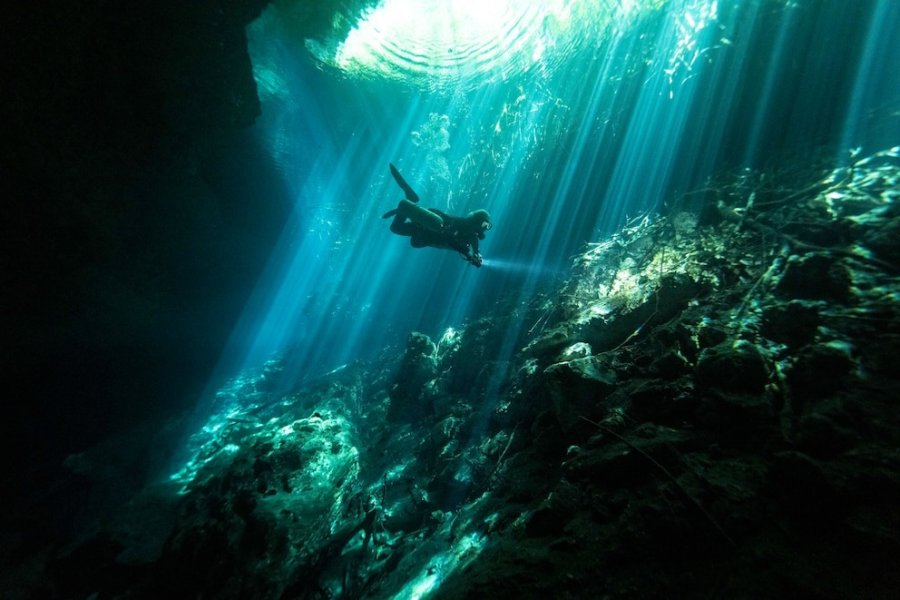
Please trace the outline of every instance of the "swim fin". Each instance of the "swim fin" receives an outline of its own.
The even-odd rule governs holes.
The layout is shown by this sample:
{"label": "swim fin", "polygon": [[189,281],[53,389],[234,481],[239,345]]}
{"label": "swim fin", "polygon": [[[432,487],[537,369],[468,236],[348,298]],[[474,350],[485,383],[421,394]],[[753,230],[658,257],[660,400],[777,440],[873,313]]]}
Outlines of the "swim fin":
{"label": "swim fin", "polygon": [[406,199],[414,203],[419,203],[419,198],[416,193],[403,178],[397,169],[393,164],[389,164],[390,171],[395,181],[404,192]]}

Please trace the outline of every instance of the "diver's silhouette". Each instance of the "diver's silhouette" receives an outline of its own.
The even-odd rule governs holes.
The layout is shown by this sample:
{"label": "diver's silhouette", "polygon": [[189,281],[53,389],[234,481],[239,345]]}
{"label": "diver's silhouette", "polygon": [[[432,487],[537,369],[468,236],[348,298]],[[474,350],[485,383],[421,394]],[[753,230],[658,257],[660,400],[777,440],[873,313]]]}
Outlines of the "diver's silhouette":
{"label": "diver's silhouette", "polygon": [[404,179],[394,165],[390,164],[390,171],[394,179],[403,191],[406,198],[400,200],[396,208],[384,213],[383,218],[393,217],[390,228],[393,233],[410,238],[410,243],[414,248],[429,247],[457,250],[472,266],[480,267],[483,261],[479,248],[479,240],[484,239],[486,231],[492,227],[489,213],[482,209],[476,210],[463,217],[449,215],[438,209],[432,208],[426,209],[417,205],[420,198]]}

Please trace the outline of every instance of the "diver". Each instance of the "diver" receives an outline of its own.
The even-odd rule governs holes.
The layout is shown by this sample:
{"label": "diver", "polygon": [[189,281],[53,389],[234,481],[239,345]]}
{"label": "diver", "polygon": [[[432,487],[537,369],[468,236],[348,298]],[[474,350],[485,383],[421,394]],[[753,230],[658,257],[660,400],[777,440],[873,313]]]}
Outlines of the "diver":
{"label": "diver", "polygon": [[394,234],[410,237],[410,245],[416,248],[428,247],[457,250],[465,260],[476,267],[481,267],[483,260],[479,248],[479,240],[485,239],[485,232],[493,226],[488,212],[482,209],[476,210],[463,217],[449,215],[438,209],[432,208],[426,209],[418,205],[419,197],[404,179],[394,165],[390,164],[390,171],[394,179],[403,191],[406,198],[400,200],[396,208],[385,213],[382,218],[394,217],[389,228]]}

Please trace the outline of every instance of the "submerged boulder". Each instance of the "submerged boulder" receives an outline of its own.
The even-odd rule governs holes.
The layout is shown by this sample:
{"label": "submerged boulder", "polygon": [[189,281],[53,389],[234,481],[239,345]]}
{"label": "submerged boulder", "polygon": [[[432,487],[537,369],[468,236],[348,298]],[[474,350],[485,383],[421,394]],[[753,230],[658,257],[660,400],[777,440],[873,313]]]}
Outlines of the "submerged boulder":
{"label": "submerged boulder", "polygon": [[604,399],[615,390],[618,375],[601,357],[589,356],[551,365],[544,371],[553,403],[554,412],[565,429],[576,424],[581,416],[592,418],[603,412],[601,406]]}
{"label": "submerged boulder", "polygon": [[[335,545],[338,552],[356,531],[366,526],[364,516],[343,513],[345,498],[351,497],[358,484],[359,454],[352,442],[350,423],[342,416],[323,411],[301,418],[292,418],[290,408],[282,418],[275,417],[270,426],[244,437],[244,444],[222,447],[186,486],[187,496],[182,504],[174,532],[168,540],[148,597],[179,597],[209,594],[218,597],[262,596],[275,598],[295,580],[306,576],[308,565],[313,565]],[[339,534],[333,524],[343,521],[346,534]],[[205,575],[202,579],[195,576],[198,569]]]}
{"label": "submerged boulder", "polygon": [[833,393],[839,390],[847,377],[854,369],[856,365],[851,353],[851,348],[845,344],[834,341],[833,342],[813,345],[800,352],[787,374],[787,378],[792,394],[801,400],[816,398]]}
{"label": "submerged boulder", "polygon": [[557,327],[534,339],[523,350],[525,355],[531,358],[543,358],[558,353],[570,343],[570,334],[562,327]]}
{"label": "submerged boulder", "polygon": [[784,296],[811,299],[835,300],[845,302],[851,298],[851,279],[849,270],[842,260],[832,253],[811,253],[801,256],[794,255],[789,258],[784,272],[776,287],[776,292]]}
{"label": "submerged boulder", "polygon": [[811,342],[821,321],[819,310],[819,305],[813,302],[801,300],[792,300],[786,303],[774,305],[766,308],[763,313],[762,318],[761,334],[774,341],[785,344],[791,347],[799,347]]}
{"label": "submerged boulder", "polygon": [[700,353],[696,366],[696,377],[701,386],[729,392],[752,394],[761,393],[769,381],[770,371],[767,359],[756,345],[741,340],[733,344],[725,343],[705,349]]}
{"label": "submerged boulder", "polygon": [[431,406],[423,400],[423,390],[427,383],[435,378],[437,374],[437,368],[435,361],[436,346],[427,335],[417,332],[412,332],[409,336],[406,348],[396,376],[394,385],[390,391],[390,406],[387,416],[390,421],[416,421],[425,415],[431,413]]}
{"label": "submerged boulder", "polygon": [[775,409],[772,399],[766,389],[770,376],[768,360],[756,345],[741,340],[733,344],[722,344],[702,351],[696,366],[696,376],[702,395],[697,414],[698,419],[706,425],[728,431],[728,443],[739,443],[750,440],[758,440],[775,423]]}
{"label": "submerged boulder", "polygon": [[[866,213],[852,217],[853,224],[864,245],[869,249],[881,260],[895,267],[900,266],[900,209],[895,202],[877,204]],[[871,206],[872,200],[871,196],[866,196],[867,203]]]}

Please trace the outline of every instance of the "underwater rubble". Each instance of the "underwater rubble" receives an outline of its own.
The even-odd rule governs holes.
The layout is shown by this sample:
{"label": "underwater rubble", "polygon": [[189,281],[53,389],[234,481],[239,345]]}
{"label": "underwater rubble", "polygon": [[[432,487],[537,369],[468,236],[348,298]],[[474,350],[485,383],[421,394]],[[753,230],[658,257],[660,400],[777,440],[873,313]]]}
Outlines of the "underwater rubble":
{"label": "underwater rubble", "polygon": [[[276,359],[218,391],[217,410],[192,439],[194,454],[168,484],[169,525],[143,520],[162,492],[148,487],[106,532],[105,568],[96,568],[97,554],[78,547],[57,560],[57,567],[92,560],[90,581],[72,576],[47,580],[62,595],[104,598],[436,598],[891,597],[900,589],[900,292],[900,159],[895,148],[835,168],[781,173],[740,172],[692,194],[700,209],[635,219],[609,239],[588,246],[573,262],[571,275],[561,288],[444,332],[437,340],[414,331],[404,349],[389,348],[375,361],[352,363],[308,385],[294,385],[285,364]],[[128,553],[141,538],[145,551]]]}

